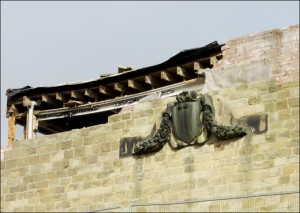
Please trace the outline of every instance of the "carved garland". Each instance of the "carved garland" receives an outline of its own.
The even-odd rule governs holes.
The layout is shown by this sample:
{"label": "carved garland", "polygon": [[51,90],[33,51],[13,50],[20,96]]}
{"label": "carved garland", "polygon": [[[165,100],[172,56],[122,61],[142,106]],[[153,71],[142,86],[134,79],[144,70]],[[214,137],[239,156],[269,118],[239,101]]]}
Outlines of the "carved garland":
{"label": "carved garland", "polygon": [[[203,113],[203,123],[207,130],[207,137],[209,137],[211,133],[216,135],[217,138],[221,140],[229,139],[243,136],[247,134],[245,129],[240,126],[230,127],[232,126],[226,126],[217,123],[214,119],[214,110],[212,105],[212,101],[210,97],[206,95],[198,99],[196,91],[186,92],[188,91],[184,91],[176,96],[176,102],[172,105],[171,110],[167,108],[167,112],[163,112],[162,121],[160,127],[154,135],[149,140],[139,142],[135,145],[133,154],[136,155],[148,153],[158,151],[168,142],[170,142],[170,138],[172,119],[171,113],[174,112],[176,117],[176,113],[183,110],[193,110],[200,114],[201,110]],[[200,115],[199,118],[193,117],[189,118],[185,118],[182,122],[186,122],[190,118],[190,122],[199,123]],[[191,141],[182,141],[187,145],[192,145]],[[193,102],[199,103],[201,106],[190,104]]]}

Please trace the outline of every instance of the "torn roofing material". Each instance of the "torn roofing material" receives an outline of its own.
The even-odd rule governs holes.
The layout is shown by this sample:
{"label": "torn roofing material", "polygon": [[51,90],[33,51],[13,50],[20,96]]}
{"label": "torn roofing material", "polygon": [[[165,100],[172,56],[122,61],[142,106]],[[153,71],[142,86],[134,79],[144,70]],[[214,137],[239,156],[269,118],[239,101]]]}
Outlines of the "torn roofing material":
{"label": "torn roofing material", "polygon": [[138,69],[120,73],[119,74],[111,75],[107,77],[81,83],[67,84],[57,86],[47,87],[38,87],[34,88],[27,86],[22,88],[14,89],[8,89],[6,93],[8,100],[8,102],[12,99],[18,98],[23,96],[27,96],[39,94],[44,93],[49,93],[59,91],[66,91],[76,89],[76,90],[81,89],[100,86],[101,85],[121,81],[125,79],[129,79],[134,78],[138,76],[150,74],[158,70],[162,70],[171,67],[186,63],[190,61],[198,59],[202,57],[207,57],[213,54],[221,51],[221,48],[224,44],[219,45],[217,41],[215,41],[203,47],[185,50],[184,50],[162,63],[155,65]]}

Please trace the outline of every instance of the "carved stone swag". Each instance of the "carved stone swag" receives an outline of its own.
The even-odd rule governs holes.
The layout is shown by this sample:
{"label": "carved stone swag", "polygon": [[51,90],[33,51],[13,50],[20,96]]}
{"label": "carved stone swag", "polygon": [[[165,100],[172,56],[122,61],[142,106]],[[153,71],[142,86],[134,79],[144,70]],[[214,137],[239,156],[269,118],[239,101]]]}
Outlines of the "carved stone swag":
{"label": "carved stone swag", "polygon": [[133,154],[136,155],[159,151],[168,141],[173,148],[180,148],[191,145],[203,145],[209,138],[211,134],[215,134],[218,140],[222,140],[240,137],[246,135],[246,129],[240,126],[226,126],[216,122],[214,118],[215,112],[212,100],[209,95],[201,95],[201,93],[199,98],[196,91],[184,91],[176,96],[176,102],[168,103],[166,110],[162,114],[162,121],[159,128],[148,140],[139,142],[135,145]]}

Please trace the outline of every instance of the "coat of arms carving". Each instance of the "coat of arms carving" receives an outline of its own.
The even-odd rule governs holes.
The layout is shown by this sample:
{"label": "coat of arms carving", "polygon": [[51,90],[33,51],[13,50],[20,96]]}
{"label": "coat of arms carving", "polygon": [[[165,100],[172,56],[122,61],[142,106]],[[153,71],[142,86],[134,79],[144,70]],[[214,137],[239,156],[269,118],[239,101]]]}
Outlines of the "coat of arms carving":
{"label": "coat of arms carving", "polygon": [[173,148],[180,148],[191,145],[202,145],[207,141],[211,134],[215,134],[216,137],[221,140],[241,137],[247,134],[245,128],[241,126],[226,126],[219,123],[214,119],[215,112],[212,99],[209,95],[197,95],[197,91],[184,91],[176,96],[176,101],[168,104],[166,109],[162,114],[162,121],[158,130],[152,134],[148,140],[140,141],[135,145],[133,154],[136,155],[159,151],[168,141]]}

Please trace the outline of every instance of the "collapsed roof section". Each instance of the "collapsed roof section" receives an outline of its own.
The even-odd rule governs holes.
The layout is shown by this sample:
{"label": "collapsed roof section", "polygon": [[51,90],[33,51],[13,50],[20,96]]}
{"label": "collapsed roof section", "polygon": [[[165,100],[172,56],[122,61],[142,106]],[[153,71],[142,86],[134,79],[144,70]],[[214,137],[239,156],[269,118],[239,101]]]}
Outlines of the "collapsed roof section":
{"label": "collapsed roof section", "polygon": [[[161,98],[177,90],[181,90],[188,85],[194,86],[196,80],[203,79],[197,72],[201,69],[212,68],[215,61],[222,59],[221,46],[215,41],[203,47],[192,49],[182,51],[164,62],[159,64],[134,70],[127,69],[123,70],[117,74],[100,77],[99,79],[79,83],[67,84],[50,87],[39,87],[33,88],[29,86],[17,89],[7,89],[7,115],[13,123],[10,122],[10,126],[16,123],[28,128],[28,105],[24,102],[33,101],[39,104],[35,105],[33,114],[38,122],[37,130],[45,134],[49,134],[66,131],[76,128],[80,128],[99,124],[107,122],[108,116],[119,112],[120,109],[126,105],[135,103],[141,99],[153,93],[158,93]],[[14,139],[14,134],[10,127],[9,138],[10,144]]]}

